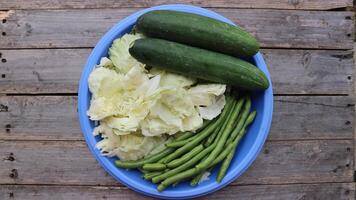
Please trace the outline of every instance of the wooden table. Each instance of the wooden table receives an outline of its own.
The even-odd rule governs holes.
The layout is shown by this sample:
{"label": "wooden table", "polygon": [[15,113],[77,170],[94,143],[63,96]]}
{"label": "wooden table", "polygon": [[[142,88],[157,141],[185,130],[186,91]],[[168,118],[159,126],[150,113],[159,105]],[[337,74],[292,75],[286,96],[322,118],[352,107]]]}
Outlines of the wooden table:
{"label": "wooden table", "polygon": [[67,200],[90,199],[143,199],[147,198],[128,189],[116,181],[101,168],[89,151],[85,143],[78,123],[76,109],[78,80],[84,64],[92,48],[103,34],[112,26],[126,16],[141,8],[168,3],[187,3],[209,8],[231,19],[255,35],[259,40],[272,77],[275,95],[273,123],[268,140],[258,158],[243,176],[222,190],[205,197],[209,199],[355,199],[355,169],[354,126],[355,122],[354,101],[354,67],[353,54],[355,26],[352,0],[217,0],[213,1],[201,0],[119,0],[115,1],[85,0],[70,1],[40,0],[27,1],[17,0],[0,0],[0,113],[0,199],[63,199]]}

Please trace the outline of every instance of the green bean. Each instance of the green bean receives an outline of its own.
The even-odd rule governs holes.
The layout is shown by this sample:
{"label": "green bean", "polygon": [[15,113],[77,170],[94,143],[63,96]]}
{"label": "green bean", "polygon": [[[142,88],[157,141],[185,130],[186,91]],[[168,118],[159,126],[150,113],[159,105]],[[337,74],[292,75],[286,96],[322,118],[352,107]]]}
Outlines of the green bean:
{"label": "green bean", "polygon": [[248,96],[247,99],[245,103],[244,107],[239,117],[238,122],[234,130],[231,134],[229,138],[227,139],[226,143],[228,143],[232,142],[233,139],[237,136],[244,125],[245,122],[249,115],[249,113],[251,106],[251,100]]}
{"label": "green bean", "polygon": [[196,167],[183,172],[177,174],[166,179],[158,185],[157,189],[161,192],[162,191],[167,187],[172,184],[181,180],[183,180],[187,178],[191,177],[196,174],[200,172],[199,171]]}
{"label": "green bean", "polygon": [[[205,169],[198,168],[197,164],[196,167],[190,169],[179,173],[169,177],[162,181],[158,187],[158,191],[162,191],[167,187],[172,184],[188,178],[203,172],[204,170]],[[237,145],[246,132],[246,127],[251,123],[252,123],[251,117],[250,116],[250,120],[243,124],[245,125],[237,136],[219,155],[213,162],[209,163],[208,167],[206,168],[210,168],[214,166],[223,160]],[[214,144],[219,143],[214,141]],[[208,147],[215,146],[213,145],[212,145]],[[208,158],[204,159],[207,160]]]}
{"label": "green bean", "polygon": [[202,127],[199,128],[196,132],[196,133],[194,133],[189,131],[181,133],[181,135],[180,135],[176,138],[170,143],[166,144],[166,145],[176,142],[188,139],[189,138],[196,135],[197,131],[198,132],[202,130],[208,126],[212,121],[210,120],[206,120],[205,122],[204,120]]}
{"label": "green bean", "polygon": [[199,183],[203,177],[205,173],[209,173],[213,168],[212,166],[211,168],[209,168],[205,171],[200,172],[200,173],[193,178],[190,183],[191,186],[195,186],[199,184]]}
{"label": "green bean", "polygon": [[239,113],[242,107],[244,100],[245,99],[241,99],[235,104],[237,105],[233,107],[235,108],[231,110],[231,113],[223,129],[221,130],[223,131],[215,148],[209,155],[206,160],[205,160],[197,165],[196,167],[201,170],[208,168],[209,163],[213,161],[219,154],[222,151],[226,141],[229,135],[232,131],[234,127],[234,123],[235,123]]}
{"label": "green bean", "polygon": [[174,168],[179,166],[185,163],[191,159],[193,157],[204,149],[204,147],[202,144],[197,146],[196,147],[186,154],[184,155],[180,158],[174,160],[168,163],[167,162],[167,167],[170,168]]}
{"label": "green bean", "polygon": [[160,171],[165,169],[168,167],[164,164],[160,163],[147,163],[143,165],[143,169],[149,171]]}
{"label": "green bean", "polygon": [[161,159],[172,153],[176,149],[172,148],[165,148],[165,149],[158,153],[139,160],[133,161],[126,161],[116,160],[115,163],[117,167],[125,168],[129,169],[132,168],[136,168],[141,167],[145,164],[148,163],[152,163],[156,162]]}
{"label": "green bean", "polygon": [[253,121],[256,115],[256,111],[254,111],[249,114],[247,119],[245,123],[243,132],[240,137],[238,137],[237,143],[233,147],[229,154],[227,155],[220,168],[217,178],[217,182],[221,182],[225,175],[228,169],[232,159],[235,153],[235,150],[239,141],[242,136],[246,131],[245,130],[248,125]]}
{"label": "green bean", "polygon": [[159,175],[163,173],[162,171],[153,171],[155,172],[151,172],[144,174],[143,178],[144,176],[144,179],[149,180],[150,180],[154,177]]}
{"label": "green bean", "polygon": [[171,161],[192,149],[193,148],[203,140],[210,135],[212,131],[216,129],[216,127],[218,127],[224,118],[227,113],[228,115],[230,109],[233,102],[233,101],[230,96],[227,101],[227,104],[220,117],[216,120],[210,124],[209,124],[207,128],[200,132],[198,136],[194,139],[183,146],[179,148],[172,153],[168,155],[166,161],[165,159],[165,163],[167,163]]}
{"label": "green bean", "polygon": [[218,133],[220,129],[218,129],[222,127],[219,127],[215,129],[213,133],[213,135],[212,133],[204,143],[205,148],[206,147],[210,145],[214,140],[218,134]]}
{"label": "green bean", "polygon": [[190,159],[189,161],[178,167],[168,171],[160,175],[153,178],[152,181],[154,183],[158,183],[167,178],[185,170],[188,169],[193,166],[214,149],[215,145],[212,145],[207,148],[206,148],[202,151]]}
{"label": "green bean", "polygon": [[[196,134],[192,132],[187,131],[189,132],[185,132],[181,133],[180,134],[178,137],[174,138],[172,142],[184,140]],[[167,144],[169,144],[168,142]]]}
{"label": "green bean", "polygon": [[195,135],[191,137],[184,140],[176,141],[166,144],[167,147],[177,148],[183,146],[198,136],[199,135]]}

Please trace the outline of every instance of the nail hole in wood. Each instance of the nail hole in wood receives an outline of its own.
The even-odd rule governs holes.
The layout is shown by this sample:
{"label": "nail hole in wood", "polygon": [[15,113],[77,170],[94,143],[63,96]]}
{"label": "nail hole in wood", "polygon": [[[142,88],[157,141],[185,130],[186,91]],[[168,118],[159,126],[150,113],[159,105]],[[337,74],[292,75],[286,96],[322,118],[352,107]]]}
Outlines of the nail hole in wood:
{"label": "nail hole in wood", "polygon": [[337,172],[337,169],[334,169],[332,170],[334,174],[335,173]]}
{"label": "nail hole in wood", "polygon": [[266,148],[264,151],[265,154],[268,154],[269,152],[268,148],[267,150]]}
{"label": "nail hole in wood", "polygon": [[346,16],[345,19],[347,20],[351,20],[351,16]]}
{"label": "nail hole in wood", "polygon": [[7,76],[4,74],[2,74],[1,77],[4,78]]}
{"label": "nail hole in wood", "polygon": [[12,173],[8,176],[11,178],[16,179],[18,176],[18,171],[16,169],[12,169],[11,172]]}
{"label": "nail hole in wood", "polygon": [[1,62],[6,63],[7,61],[4,57],[2,60],[1,58]]}
{"label": "nail hole in wood", "polygon": [[352,123],[350,121],[346,121],[345,124],[346,125],[350,125]]}
{"label": "nail hole in wood", "polygon": [[11,126],[12,125],[8,124],[4,127],[6,128],[6,132],[9,133],[10,131]]}
{"label": "nail hole in wood", "polygon": [[346,148],[347,152],[350,152],[352,150],[350,149],[352,148],[348,147]]}
{"label": "nail hole in wood", "polygon": [[353,78],[351,76],[347,76],[347,79],[350,80]]}
{"label": "nail hole in wood", "polygon": [[9,195],[10,198],[13,198],[14,197],[14,193],[12,192],[10,192]]}
{"label": "nail hole in wood", "polygon": [[351,34],[349,33],[348,32],[347,37],[351,37]]}
{"label": "nail hole in wood", "polygon": [[2,32],[2,36],[6,36],[6,32]]}
{"label": "nail hole in wood", "polygon": [[14,159],[13,155],[9,155],[11,156],[8,156],[7,160],[11,161],[11,162],[15,161],[15,157]]}
{"label": "nail hole in wood", "polygon": [[6,23],[7,21],[8,20],[4,19],[3,18],[2,23]]}
{"label": "nail hole in wood", "polygon": [[348,167],[351,165],[347,164],[344,166]]}
{"label": "nail hole in wood", "polygon": [[349,190],[345,190],[345,195],[349,195],[350,191]]}
{"label": "nail hole in wood", "polygon": [[0,59],[2,57],[2,53],[0,51]]}

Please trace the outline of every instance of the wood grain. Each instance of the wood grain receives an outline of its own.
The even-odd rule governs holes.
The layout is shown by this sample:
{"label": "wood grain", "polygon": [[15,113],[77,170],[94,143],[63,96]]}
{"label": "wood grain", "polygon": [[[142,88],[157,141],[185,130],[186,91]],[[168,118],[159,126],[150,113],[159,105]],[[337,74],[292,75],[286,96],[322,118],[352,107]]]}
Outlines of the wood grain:
{"label": "wood grain", "polygon": [[[93,47],[109,28],[125,17],[138,9],[126,8],[124,9],[89,9],[84,12],[81,10],[21,10],[1,11],[2,18],[6,18],[6,23],[0,23],[0,30],[6,34],[0,41],[0,48],[44,48]],[[257,37],[260,42],[262,47],[305,48],[342,49],[352,49],[354,36],[354,17],[352,12],[334,12],[312,11],[280,10],[231,9],[230,9],[212,9],[225,16],[243,27]]]}
{"label": "wood grain", "polygon": [[[2,159],[0,162],[0,184],[43,184],[66,185],[106,185],[114,186],[121,185],[102,169],[89,151],[85,142],[81,141],[0,141],[0,155]],[[249,184],[277,184],[300,183],[341,182],[353,182],[353,140],[327,140],[321,141],[315,140],[313,141],[285,141],[267,142],[264,149],[252,166],[238,180],[233,183],[234,185]]]}
{"label": "wood grain", "polygon": [[[304,184],[282,185],[257,185],[235,186],[228,186],[223,189],[208,196],[199,199],[207,199],[228,200],[233,199],[256,200],[256,199],[263,200],[307,199],[340,200],[350,200],[354,199],[355,189],[353,183],[327,183],[323,184]],[[116,187],[90,186],[86,187],[80,186],[42,186],[20,185],[2,185],[0,188],[0,199],[7,200],[17,199],[38,200],[64,200],[108,200],[127,199],[138,200],[151,199],[153,198],[146,197],[123,187]]]}
{"label": "wood grain", "polygon": [[[262,52],[271,74],[275,94],[350,94],[353,90],[353,71],[354,65],[353,60],[352,51],[320,50],[293,50],[271,49],[263,49]],[[81,72],[91,49],[28,49],[24,50],[0,50],[3,59],[7,59],[5,63],[0,62],[0,93],[76,93]]]}
{"label": "wood grain", "polygon": [[[64,96],[4,96],[0,98],[0,139],[11,140],[81,140],[83,139],[77,118],[76,106],[77,104],[76,97]],[[353,139],[354,113],[354,108],[352,99],[348,97],[292,97],[275,97],[273,121],[270,133],[269,140],[333,139]]]}
{"label": "wood grain", "polygon": [[205,7],[215,7],[238,8],[263,8],[286,9],[295,9],[318,10],[325,10],[350,6],[352,6],[352,0],[302,0],[304,1],[296,0],[293,1],[289,0],[241,0],[237,1],[231,0],[216,0],[212,1],[196,0],[157,0],[153,1],[149,0],[122,0],[118,1],[112,0],[103,1],[97,0],[75,0],[77,1],[67,0],[58,1],[50,0],[34,0],[30,2],[29,1],[13,0],[1,0],[1,9],[57,9],[80,8],[112,8],[135,7],[149,7],[164,4],[190,4]]}

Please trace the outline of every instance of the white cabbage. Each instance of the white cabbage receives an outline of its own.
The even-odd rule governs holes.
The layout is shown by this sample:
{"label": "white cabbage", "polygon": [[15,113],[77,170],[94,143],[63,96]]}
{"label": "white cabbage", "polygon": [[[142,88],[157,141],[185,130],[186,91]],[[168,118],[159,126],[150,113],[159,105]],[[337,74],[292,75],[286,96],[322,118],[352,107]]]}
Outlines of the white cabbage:
{"label": "white cabbage", "polygon": [[224,107],[225,103],[225,97],[226,96],[222,95],[218,97],[218,98],[214,103],[210,105],[205,107],[201,106],[198,107],[199,111],[200,114],[203,119],[211,120],[218,116],[221,112]]}
{"label": "white cabbage", "polygon": [[145,65],[139,62],[129,54],[129,48],[132,42],[138,39],[143,37],[143,35],[139,34],[126,34],[123,36],[113,41],[111,48],[109,48],[109,54],[110,58],[115,66],[118,70],[119,72],[123,73],[127,73],[132,67],[137,66],[143,68],[144,66]]}
{"label": "white cabbage", "polygon": [[91,104],[87,113],[91,120],[95,120],[100,121],[100,125],[95,128],[93,134],[98,135],[100,134],[103,139],[97,143],[97,147],[105,156],[117,156],[121,159],[126,160],[137,160],[159,149],[166,142],[170,140],[168,136],[179,132],[190,131],[195,131],[203,125],[203,119],[211,120],[219,115],[225,104],[225,98],[223,94],[227,86],[220,84],[200,84],[192,86],[197,83],[195,79],[177,74],[168,72],[154,67],[147,71],[144,64],[131,57],[128,50],[131,43],[135,40],[142,37],[142,35],[125,34],[124,36],[114,41],[109,51],[109,58],[103,57],[99,65],[95,66],[88,79],[89,89],[92,94]]}

